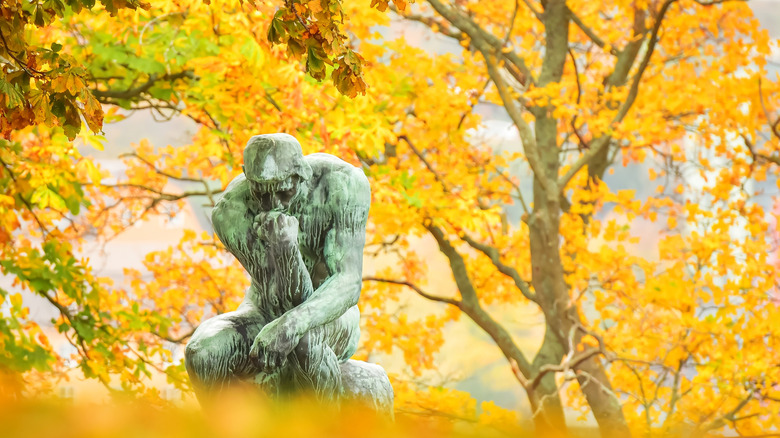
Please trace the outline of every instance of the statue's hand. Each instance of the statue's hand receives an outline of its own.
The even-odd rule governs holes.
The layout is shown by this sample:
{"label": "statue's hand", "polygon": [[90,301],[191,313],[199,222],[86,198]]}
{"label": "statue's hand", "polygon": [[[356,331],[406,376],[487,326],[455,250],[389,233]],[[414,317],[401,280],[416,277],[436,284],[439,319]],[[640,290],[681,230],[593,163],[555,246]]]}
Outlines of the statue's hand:
{"label": "statue's hand", "polygon": [[265,241],[272,245],[292,245],[297,243],[298,233],[298,220],[294,217],[278,211],[273,211],[269,212],[264,212],[257,215],[254,220],[254,227],[260,239]]}
{"label": "statue's hand", "polygon": [[271,373],[277,369],[283,367],[286,363],[287,357],[298,344],[303,334],[300,327],[296,324],[294,319],[283,316],[271,322],[264,327],[256,337],[250,352],[250,359],[259,367],[260,371],[267,373]]}

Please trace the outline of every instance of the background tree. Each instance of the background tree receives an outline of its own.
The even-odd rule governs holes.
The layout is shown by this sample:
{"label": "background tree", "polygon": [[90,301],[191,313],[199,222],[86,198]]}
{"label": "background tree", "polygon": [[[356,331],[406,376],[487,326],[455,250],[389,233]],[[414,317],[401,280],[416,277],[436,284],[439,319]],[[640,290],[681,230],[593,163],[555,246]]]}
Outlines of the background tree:
{"label": "background tree", "polygon": [[[8,133],[17,153],[6,161],[4,219],[7,228],[2,269],[62,310],[61,329],[74,337],[85,373],[101,377],[109,387],[117,376],[127,389],[143,390],[150,367],[158,367],[182,387],[187,383],[163,342],[184,342],[205,313],[229,310],[246,285],[234,261],[218,256],[218,241],[190,233],[177,249],[149,255],[147,268],[155,280],[143,283],[140,272],[128,272],[127,288],[101,284],[64,252],[51,253],[34,238],[21,253],[10,241],[64,216],[71,219],[51,241],[74,245],[89,223],[108,239],[131,223],[161,212],[161,206],[194,197],[212,200],[241,169],[241,149],[251,134],[287,131],[300,139],[307,151],[331,152],[363,167],[373,184],[368,251],[395,254],[400,265],[368,277],[361,304],[366,327],[362,352],[401,350],[412,374],[433,366],[444,323],[466,316],[493,339],[532,406],[537,427],[550,433],[566,430],[560,387],[569,387],[568,403],[591,411],[605,436],[693,427],[699,434],[731,427],[747,433],[775,426],[777,372],[777,303],[771,299],[778,268],[766,261],[771,248],[761,190],[776,163],[778,138],[763,138],[772,126],[778,85],[765,80],[770,41],[743,2],[665,1],[562,2],[428,2],[417,5],[372,3],[461,44],[462,54],[433,56],[400,40],[382,41],[374,26],[388,24],[389,16],[364,4],[289,1],[283,4],[168,2],[153,12],[120,10],[114,19],[99,11],[69,14],[39,37],[80,62],[93,96],[105,105],[189,117],[201,126],[190,146],[158,148],[144,142],[126,159],[128,176],[117,184],[101,184],[104,175],[58,134],[41,126]],[[30,352],[3,356],[11,375],[62,364],[25,321],[22,302],[10,300],[15,313],[4,319],[4,342]],[[475,108],[479,102],[503,106],[519,135],[517,153],[492,151],[470,135],[482,122]],[[541,349],[529,357],[492,310],[529,304],[537,305],[546,322]],[[435,243],[448,261],[459,295],[445,296],[410,242],[421,235]],[[662,179],[659,192],[640,200],[633,191],[615,191],[604,179],[618,163],[648,170],[648,180]],[[448,307],[422,320],[385,310],[397,305],[406,289]],[[666,223],[655,255],[643,256],[635,248],[636,223]],[[437,398],[431,393],[422,397],[433,406],[463,416],[475,416],[474,407],[457,394]],[[524,161],[534,177],[530,191],[507,169]],[[520,223],[510,223],[504,207],[516,202],[524,212]],[[402,407],[414,389],[397,380]],[[165,190],[169,180],[193,187],[176,194]],[[316,81],[329,75],[336,88]],[[32,162],[39,173],[24,172]]]}
{"label": "background tree", "polygon": [[[502,159],[474,159],[473,149],[457,142],[464,117],[445,117],[441,98],[425,102],[420,95],[407,107],[407,117],[395,125],[403,156],[420,160],[413,174],[427,171],[433,180],[416,182],[429,189],[412,226],[424,228],[449,260],[461,299],[439,297],[423,292],[413,279],[372,278],[407,286],[426,297],[453,305],[488,333],[512,364],[538,415],[538,426],[562,430],[564,422],[554,373],[574,376],[604,435],[628,436],[627,416],[644,411],[643,428],[690,422],[699,433],[728,426],[757,430],[768,427],[758,409],[770,401],[766,391],[776,383],[773,346],[776,331],[757,322],[772,320],[777,309],[770,302],[776,271],[765,263],[771,244],[766,237],[766,213],[754,198],[763,191],[745,186],[766,179],[766,164],[775,162],[776,139],[764,142],[761,154],[754,147],[770,119],[760,88],[770,44],[744,4],[716,1],[611,2],[597,6],[561,1],[447,4],[432,0],[413,10],[397,2],[395,12],[461,42],[470,79],[476,70],[486,84],[480,88],[456,73],[447,73],[448,82],[462,94],[466,89],[504,106],[519,133],[524,157],[533,175],[532,206],[526,207],[521,189],[501,172]],[[539,305],[548,326],[542,347],[532,360],[525,357],[506,330],[481,305],[493,291],[480,285],[492,274],[501,273],[514,293]],[[667,217],[669,235],[660,242],[659,260],[636,259],[621,245],[593,245],[594,240],[625,240],[630,235],[612,219],[605,228],[592,216],[611,202],[630,221],[640,214],[653,222],[661,213]],[[606,170],[620,157],[624,164],[652,157],[664,159],[663,171],[675,192],[639,201],[629,191],[612,194],[603,181]],[[494,206],[512,191],[527,211],[522,225],[508,232]],[[320,23],[317,12],[289,3],[298,22],[306,28]],[[476,163],[482,182],[461,174],[455,164]],[[728,365],[715,351],[726,344],[740,351]],[[454,201],[465,187],[471,188],[463,212]],[[683,398],[699,412],[679,414]],[[605,360],[619,385],[616,393],[604,368]],[[583,300],[596,307],[589,315],[583,312]],[[433,192],[438,191],[447,200],[437,205]],[[467,245],[483,255],[477,258],[464,250]],[[631,333],[643,333],[641,349]],[[414,164],[390,165],[405,172]],[[739,98],[724,106],[724,96]],[[304,37],[295,43],[318,44]],[[443,148],[453,162],[437,154]],[[693,166],[699,178],[687,176]],[[661,173],[651,167],[651,179]],[[722,93],[705,93],[712,86]],[[372,2],[382,10],[389,4]],[[429,141],[425,133],[440,134]],[[440,108],[425,111],[433,102]]]}
{"label": "background tree", "polygon": [[[763,181],[774,143],[766,144],[764,154],[750,154],[751,140],[767,129],[758,87],[770,45],[744,5],[701,2],[617,2],[596,10],[584,4],[556,2],[493,5],[496,9],[466,2],[449,5],[430,0],[429,8],[401,13],[463,43],[470,51],[463,56],[481,67],[488,95],[503,106],[519,131],[525,157],[534,175],[532,204],[518,230],[502,234],[500,217],[493,213],[479,226],[462,221],[463,211],[449,218],[422,208],[419,220],[449,259],[462,299],[444,301],[458,308],[491,335],[515,368],[543,422],[558,430],[563,422],[553,373],[573,373],[604,434],[626,436],[626,419],[636,398],[647,430],[658,424],[658,408],[667,413],[663,426],[687,420],[703,430],[730,424],[758,428],[756,412],[738,416],[766,402],[765,388],[774,382],[771,349],[774,330],[754,323],[772,315],[744,316],[746,308],[775,313],[769,299],[774,271],[764,263],[768,248],[763,208],[752,200],[758,191],[744,187],[747,180]],[[508,334],[485,313],[477,298],[490,292],[478,287],[489,261],[516,293],[538,304],[545,316],[548,331],[541,349],[533,359],[524,358]],[[615,160],[643,161],[647,156],[664,158],[663,172],[674,182],[673,192],[640,202],[629,192],[611,194],[602,177]],[[605,228],[592,215],[610,203],[630,221],[639,214],[653,221],[660,214],[667,216],[670,235],[661,242],[658,261],[636,259],[620,245],[593,245],[593,240],[626,240],[630,235],[612,219]],[[443,195],[467,180],[460,173],[447,183],[450,166],[438,167],[430,156],[436,146],[417,140],[407,144],[439,182]],[[746,369],[744,337],[755,329],[755,353],[763,356],[759,382],[737,371]],[[725,365],[710,356],[727,339],[743,351],[736,363]],[[693,163],[704,181],[705,196],[679,196],[701,186],[685,175]],[[691,416],[676,415],[682,394],[704,411]],[[730,391],[712,390],[719,385],[703,369],[729,373]],[[479,193],[471,196],[471,209],[486,209],[496,197]],[[730,224],[747,215],[752,228],[737,239]],[[630,333],[647,333],[648,326],[656,331],[641,349]],[[602,367],[605,358],[619,384],[617,395]],[[723,105],[723,95],[739,96],[741,105]],[[597,311],[585,316],[582,301],[591,301]],[[678,218],[699,226],[682,229],[675,226]],[[501,36],[508,21],[518,36]],[[467,245],[484,255],[478,259],[462,249]],[[702,92],[713,83],[723,94]],[[402,132],[399,139],[423,137]],[[500,170],[484,174],[500,180]],[[686,142],[698,145],[694,156]],[[651,385],[638,376],[654,376]],[[720,30],[727,21],[734,32]],[[518,257],[528,248],[528,258]],[[628,380],[639,378],[638,387]],[[657,351],[670,352],[658,358]]]}

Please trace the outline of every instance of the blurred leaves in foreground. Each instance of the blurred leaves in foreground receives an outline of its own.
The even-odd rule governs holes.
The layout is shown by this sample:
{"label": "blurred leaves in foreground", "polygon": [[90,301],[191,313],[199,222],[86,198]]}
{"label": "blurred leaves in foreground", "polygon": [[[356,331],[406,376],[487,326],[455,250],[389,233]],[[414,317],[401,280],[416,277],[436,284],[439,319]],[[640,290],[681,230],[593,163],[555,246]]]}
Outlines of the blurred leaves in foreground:
{"label": "blurred leaves in foreground", "polygon": [[113,401],[108,403],[71,402],[66,399],[45,399],[30,400],[20,403],[5,403],[0,399],[0,421],[3,437],[12,438],[54,437],[61,438],[119,438],[142,437],[148,438],[257,437],[323,438],[328,437],[355,438],[426,437],[424,438],[526,436],[512,424],[512,430],[502,430],[498,427],[473,426],[442,417],[399,416],[392,422],[361,406],[344,406],[340,410],[305,399],[292,400],[282,403],[271,403],[264,399],[243,395],[224,397],[212,408],[202,412],[193,402],[180,405],[157,406],[137,401]]}

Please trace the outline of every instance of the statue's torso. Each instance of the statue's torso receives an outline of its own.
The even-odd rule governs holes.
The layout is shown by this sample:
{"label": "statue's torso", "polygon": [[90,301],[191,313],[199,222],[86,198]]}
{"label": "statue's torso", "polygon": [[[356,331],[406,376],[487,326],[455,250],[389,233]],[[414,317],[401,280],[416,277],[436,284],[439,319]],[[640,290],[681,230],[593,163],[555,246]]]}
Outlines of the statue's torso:
{"label": "statue's torso", "polygon": [[[371,195],[355,197],[355,187],[367,187],[367,181],[361,170],[329,154],[313,154],[305,157],[312,169],[312,177],[305,184],[303,196],[292,205],[288,213],[299,221],[298,247],[315,290],[333,274],[326,264],[326,255],[328,235],[333,229],[353,227],[355,223],[361,224],[359,232],[364,233]],[[223,198],[216,207],[229,212],[213,216],[215,230],[230,252],[235,255],[252,277],[253,283],[270,284],[272,279],[262,277],[254,265],[280,262],[251,256],[254,251],[263,251],[252,228],[254,217],[261,212],[258,204],[251,196],[248,182],[242,173],[229,185]],[[252,286],[247,298],[253,301],[261,311],[275,318],[307,298],[300,295],[302,291],[285,291],[278,288]],[[275,271],[285,270],[276,266]]]}
{"label": "statue's torso", "polygon": [[333,274],[326,265],[327,236],[331,230],[344,230],[356,223],[361,223],[359,232],[365,233],[365,223],[367,219],[370,199],[360,199],[355,192],[355,186],[368,182],[362,172],[353,166],[331,155],[325,154],[313,154],[306,157],[312,169],[312,178],[306,182],[308,192],[305,197],[291,206],[291,213],[299,222],[299,232],[298,241],[300,250],[315,289],[330,276]]}

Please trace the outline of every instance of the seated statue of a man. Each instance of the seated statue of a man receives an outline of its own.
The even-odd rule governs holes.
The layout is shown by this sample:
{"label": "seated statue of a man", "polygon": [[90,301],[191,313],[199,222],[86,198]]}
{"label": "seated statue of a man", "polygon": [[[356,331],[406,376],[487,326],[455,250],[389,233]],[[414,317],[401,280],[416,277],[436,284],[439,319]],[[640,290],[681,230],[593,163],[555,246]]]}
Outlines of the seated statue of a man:
{"label": "seated statue of a man", "polygon": [[251,284],[237,310],[213,317],[199,326],[185,349],[186,367],[200,400],[236,382],[249,380],[263,383],[270,392],[309,391],[324,400],[339,399],[343,389],[341,365],[355,352],[360,332],[358,302],[361,286],[362,256],[370,199],[370,188],[367,179],[361,170],[331,155],[315,153],[304,157],[298,140],[286,134],[252,136],[244,152],[244,172],[231,182],[212,212],[213,225],[218,238],[250,274]]}

